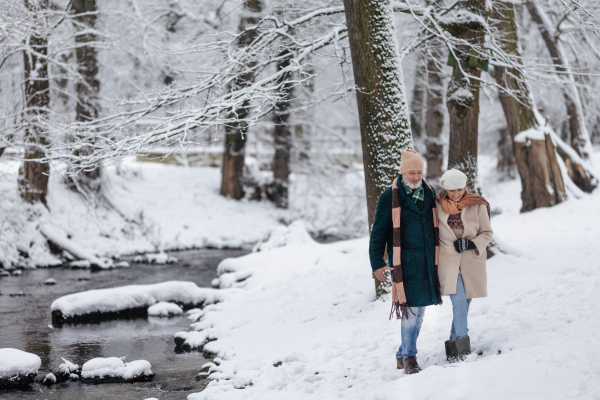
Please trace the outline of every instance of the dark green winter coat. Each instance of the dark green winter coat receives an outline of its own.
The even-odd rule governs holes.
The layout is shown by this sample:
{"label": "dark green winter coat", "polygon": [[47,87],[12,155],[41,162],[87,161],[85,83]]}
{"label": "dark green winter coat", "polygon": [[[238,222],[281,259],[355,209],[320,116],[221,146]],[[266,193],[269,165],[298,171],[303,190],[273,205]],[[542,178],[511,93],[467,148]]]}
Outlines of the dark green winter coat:
{"label": "dark green winter coat", "polygon": [[[401,176],[398,180],[401,208],[401,260],[404,286],[408,306],[415,307],[434,305],[438,304],[434,286],[435,280],[434,264],[435,250],[433,210],[435,206],[435,192],[423,181],[425,195],[422,212],[402,187]],[[374,271],[385,266],[384,255],[387,244],[388,254],[388,265],[392,267],[393,253],[392,198],[392,190],[390,186],[380,197],[377,204],[375,217],[371,233],[369,251],[371,267]]]}

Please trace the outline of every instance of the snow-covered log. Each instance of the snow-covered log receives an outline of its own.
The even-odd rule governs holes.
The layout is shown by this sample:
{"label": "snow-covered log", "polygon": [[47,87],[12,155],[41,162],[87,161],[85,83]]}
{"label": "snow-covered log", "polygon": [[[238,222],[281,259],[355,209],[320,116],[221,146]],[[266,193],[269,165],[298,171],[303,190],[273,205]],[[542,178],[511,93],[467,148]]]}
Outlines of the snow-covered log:
{"label": "snow-covered log", "polygon": [[159,302],[170,302],[175,303],[185,309],[197,307],[222,301],[223,293],[215,289],[201,288],[192,282],[176,281],[170,281],[161,283],[146,285],[133,285],[106,289],[92,290],[68,295],[55,300],[51,306],[53,323],[59,325],[65,322],[90,322],[107,319],[139,317],[148,315],[148,308]]}

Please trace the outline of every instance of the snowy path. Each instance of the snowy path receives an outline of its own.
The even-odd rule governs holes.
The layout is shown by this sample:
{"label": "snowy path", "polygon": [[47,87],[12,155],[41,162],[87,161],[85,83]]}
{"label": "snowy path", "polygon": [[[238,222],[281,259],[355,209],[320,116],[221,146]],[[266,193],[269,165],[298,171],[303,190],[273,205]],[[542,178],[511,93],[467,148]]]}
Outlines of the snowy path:
{"label": "snowy path", "polygon": [[[212,369],[214,379],[203,393],[189,395],[188,399],[302,399],[306,398],[399,399],[439,399],[532,399],[600,399],[600,317],[595,304],[595,296],[600,288],[598,236],[600,228],[596,222],[600,213],[600,194],[596,194],[557,206],[521,215],[512,211],[495,217],[492,222],[495,232],[510,249],[511,254],[496,256],[488,262],[489,298],[473,300],[470,318],[470,333],[473,349],[484,352],[480,357],[473,353],[466,362],[450,365],[445,362],[443,343],[449,333],[451,310],[449,299],[443,306],[428,308],[419,342],[419,361],[424,371],[411,377],[395,369],[394,353],[399,343],[400,322],[388,321],[390,302],[372,302],[373,284],[369,273],[366,238],[323,246],[313,243],[296,225],[290,228],[286,246],[263,251],[223,262],[220,269],[253,274],[249,279],[233,286],[245,288],[221,304],[207,307],[200,322],[193,325],[219,340],[208,343],[205,348],[218,354],[223,361]],[[225,275],[221,281],[230,283],[232,275]]]}

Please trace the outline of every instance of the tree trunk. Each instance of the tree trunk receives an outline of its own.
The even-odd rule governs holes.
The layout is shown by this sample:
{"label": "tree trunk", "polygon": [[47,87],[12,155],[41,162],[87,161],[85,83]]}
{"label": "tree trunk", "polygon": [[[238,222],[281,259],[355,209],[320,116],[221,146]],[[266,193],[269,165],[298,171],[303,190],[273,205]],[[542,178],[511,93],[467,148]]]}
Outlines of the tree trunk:
{"label": "tree trunk", "polygon": [[[236,110],[232,110],[231,113],[238,122],[226,125],[225,140],[225,146],[222,163],[222,170],[221,195],[235,199],[241,199],[244,195],[243,176],[245,160],[245,147],[248,125],[245,120],[249,113],[250,102],[246,101],[242,107]],[[248,28],[256,25],[262,8],[261,0],[246,0],[244,4],[244,13],[240,21],[239,29],[243,33],[240,38],[238,44],[241,48],[250,44],[256,38],[257,30]],[[249,73],[245,73],[238,77],[230,89],[231,90],[236,90],[251,83],[254,78],[253,74]]]}
{"label": "tree trunk", "polygon": [[[29,37],[29,47],[32,51],[24,51],[24,60],[25,118],[27,122],[25,133],[25,148],[24,161],[19,172],[19,191],[22,198],[29,203],[41,202],[45,205],[48,188],[49,164],[32,160],[43,158],[45,154],[44,150],[48,143],[45,133],[45,122],[47,118],[50,99],[47,61],[45,57],[47,53],[48,41],[44,34],[36,32]],[[48,1],[44,0],[35,3],[25,0],[25,6],[31,11],[37,13],[48,8]]]}
{"label": "tree trunk", "polygon": [[[95,0],[73,0],[71,4],[78,33],[75,37],[78,71],[81,77],[76,84],[77,99],[76,112],[76,120],[80,122],[87,122],[97,118],[99,110],[98,97],[100,84],[96,77],[98,73],[97,51],[90,43],[96,41],[94,33],[82,33],[83,31],[95,29],[97,7]],[[73,180],[77,189],[95,192],[100,190],[101,165],[95,168],[79,171]],[[77,156],[89,156],[92,152],[92,148],[83,148],[73,152]]]}
{"label": "tree trunk", "polygon": [[556,156],[556,150],[552,142],[550,134],[546,133],[543,139],[537,137],[533,138],[523,137],[523,140],[515,140],[515,155],[523,188],[521,196],[522,200],[522,205],[521,212],[529,211],[541,207],[548,207],[560,203],[566,199],[565,189],[561,173]]}
{"label": "tree trunk", "polygon": [[[288,124],[290,113],[292,93],[292,82],[287,82],[290,76],[288,74],[280,78],[281,92],[282,98],[276,104],[273,120],[275,127],[274,143],[275,145],[275,153],[273,163],[273,172],[274,182],[271,195],[275,203],[278,208],[288,208],[288,194],[290,167],[291,137],[291,130]],[[278,69],[282,70],[288,67],[290,63],[289,57],[278,62]],[[285,50],[284,53],[289,53],[289,50]]]}
{"label": "tree trunk", "polygon": [[[558,74],[566,78],[566,85],[561,86],[569,120],[570,142],[572,147],[585,162],[590,162],[591,144],[584,117],[580,94],[570,69],[569,62],[564,52],[561,44],[550,20],[548,16],[543,9],[538,6],[535,1],[528,0],[526,4],[533,21],[537,24],[554,64]],[[582,190],[589,193],[597,186],[597,180],[590,168],[586,168],[579,162],[581,173],[577,173],[573,182]]]}
{"label": "tree trunk", "polygon": [[428,89],[427,93],[425,130],[426,134],[425,142],[426,146],[427,172],[427,180],[429,183],[439,187],[439,181],[442,175],[443,159],[443,144],[441,136],[444,124],[444,100],[443,71],[441,67],[440,60],[445,59],[445,55],[437,42],[432,47],[427,62],[427,69]]}
{"label": "tree trunk", "polygon": [[414,81],[413,93],[410,105],[410,125],[413,138],[420,138],[424,129],[425,117],[424,115],[425,111],[425,103],[427,94],[426,89],[426,63],[423,51],[418,54],[417,64]]}
{"label": "tree trunk", "polygon": [[[507,173],[511,173],[513,164],[517,166],[522,185],[522,205],[521,212],[529,211],[539,207],[547,207],[565,201],[566,195],[562,175],[557,161],[556,150],[548,134],[539,139],[532,131],[533,138],[524,138],[518,142],[514,142],[515,137],[521,132],[534,128],[540,131],[539,123],[536,118],[534,102],[529,88],[518,70],[501,66],[494,66],[495,81],[505,90],[499,90],[499,99],[503,109],[507,123],[507,127],[501,143],[501,156],[499,160],[498,168],[503,170]],[[501,46],[505,53],[520,60],[519,41],[515,15],[514,4],[506,1],[497,1],[493,10],[492,18],[497,28],[503,35]]]}
{"label": "tree trunk", "polygon": [[[356,90],[362,145],[369,227],[372,226],[378,199],[382,192],[389,187],[392,180],[398,176],[401,150],[413,147],[407,105],[391,4],[390,0],[344,0],[345,10]],[[381,284],[376,280],[376,296],[380,297],[389,291],[390,284]]]}
{"label": "tree trunk", "polygon": [[[481,71],[483,60],[478,59],[475,67],[469,67],[469,57],[478,57],[478,54],[484,54],[483,49],[485,34],[485,26],[476,19],[470,18],[464,22],[460,20],[449,24],[446,28],[448,32],[466,43],[454,49],[458,60],[453,70],[447,93],[447,104],[450,120],[450,125],[448,163],[448,169],[455,168],[464,172],[468,178],[468,186],[479,194],[481,190],[477,180],[478,130],[480,83]],[[458,8],[487,19],[486,0],[475,0],[467,1],[463,0],[459,3]],[[471,47],[477,49],[477,54],[471,54]]]}

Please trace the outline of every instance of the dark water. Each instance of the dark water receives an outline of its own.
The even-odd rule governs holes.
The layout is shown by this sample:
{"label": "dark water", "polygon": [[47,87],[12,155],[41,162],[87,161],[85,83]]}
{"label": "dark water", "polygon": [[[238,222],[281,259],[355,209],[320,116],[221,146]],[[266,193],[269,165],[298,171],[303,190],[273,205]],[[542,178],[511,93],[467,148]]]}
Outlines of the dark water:
{"label": "dark water", "polygon": [[[51,328],[50,303],[60,296],[86,290],[136,284],[146,284],[174,280],[192,281],[198,285],[207,287],[216,275],[216,267],[222,259],[247,254],[246,250],[196,250],[171,253],[180,261],[176,264],[164,265],[132,264],[129,268],[94,272],[87,270],[75,270],[62,268],[25,270],[21,276],[0,277],[0,348],[15,348],[36,354],[42,359],[42,366],[37,377],[57,371],[63,357],[81,366],[88,360],[95,357],[127,357],[125,361],[144,359],[149,361],[156,376],[153,382],[126,384],[103,384],[97,385],[72,382],[48,387],[36,384],[28,391],[0,391],[0,399],[75,399],[80,400],[113,399],[144,399],[150,397],[161,399],[185,399],[189,393],[201,391],[208,382],[194,379],[206,361],[200,352],[176,354],[172,335],[181,330],[188,330],[190,323],[185,317],[165,318],[152,317],[130,320],[109,321],[96,324],[65,325],[60,328]],[[54,278],[57,284],[53,286],[42,285],[45,279]],[[9,296],[22,291],[26,296]]]}

